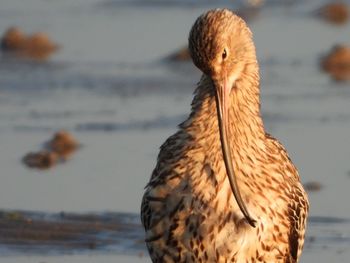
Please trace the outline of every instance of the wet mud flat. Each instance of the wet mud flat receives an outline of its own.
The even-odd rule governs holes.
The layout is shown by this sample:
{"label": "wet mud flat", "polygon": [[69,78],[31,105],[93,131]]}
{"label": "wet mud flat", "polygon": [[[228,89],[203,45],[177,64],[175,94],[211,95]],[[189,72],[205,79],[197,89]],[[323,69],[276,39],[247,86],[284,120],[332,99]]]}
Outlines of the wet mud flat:
{"label": "wet mud flat", "polygon": [[6,250],[8,255],[18,254],[72,254],[79,254],[93,250],[106,252],[111,251],[126,254],[143,255],[145,248],[143,240],[143,231],[136,215],[125,213],[114,213],[110,212],[102,213],[84,213],[84,214],[60,212],[61,213],[51,213],[20,211],[0,211],[0,250]]}

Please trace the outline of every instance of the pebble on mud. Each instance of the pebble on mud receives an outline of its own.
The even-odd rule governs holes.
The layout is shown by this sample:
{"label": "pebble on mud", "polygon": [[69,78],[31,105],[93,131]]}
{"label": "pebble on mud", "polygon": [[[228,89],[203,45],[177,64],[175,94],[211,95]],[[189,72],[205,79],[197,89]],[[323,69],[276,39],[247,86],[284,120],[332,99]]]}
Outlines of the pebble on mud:
{"label": "pebble on mud", "polygon": [[77,150],[79,144],[76,140],[71,134],[66,131],[61,131],[57,132],[53,137],[47,144],[47,146],[48,150],[53,152],[60,156],[61,158],[66,159],[75,151]]}
{"label": "pebble on mud", "polygon": [[322,184],[316,181],[310,181],[312,182],[308,182],[304,184],[304,186],[305,190],[309,192],[314,191],[312,192],[317,191],[318,191],[322,189],[323,185],[322,187]]}
{"label": "pebble on mud", "polygon": [[60,131],[54,134],[53,138],[44,144],[44,149],[38,152],[31,152],[24,156],[22,160],[24,164],[31,168],[46,169],[50,168],[59,163],[62,163],[67,160],[69,156],[75,152],[79,146],[78,142],[75,139],[71,134],[66,131]]}
{"label": "pebble on mud", "polygon": [[58,50],[59,46],[51,41],[47,34],[40,32],[35,33],[31,35],[27,35],[20,29],[16,27],[10,27],[4,34],[1,40],[1,47],[2,51],[19,57],[43,60],[47,59],[52,53]]}
{"label": "pebble on mud", "polygon": [[38,152],[31,152],[26,155],[23,157],[23,161],[27,166],[31,168],[46,169],[50,168],[58,163],[58,156],[56,153],[47,151],[40,151]]}
{"label": "pebble on mud", "polygon": [[325,5],[316,11],[316,13],[318,16],[331,23],[339,25],[344,24],[348,21],[349,17],[349,11],[348,7],[345,3],[341,2],[336,2],[334,3],[330,3]]}
{"label": "pebble on mud", "polygon": [[189,50],[187,46],[186,46],[176,51],[167,58],[171,61],[190,61],[191,59],[190,53]]}
{"label": "pebble on mud", "polygon": [[350,48],[346,46],[340,45],[335,45],[329,53],[322,58],[321,65],[322,69],[330,74],[334,80],[339,81],[343,81],[350,80]]}

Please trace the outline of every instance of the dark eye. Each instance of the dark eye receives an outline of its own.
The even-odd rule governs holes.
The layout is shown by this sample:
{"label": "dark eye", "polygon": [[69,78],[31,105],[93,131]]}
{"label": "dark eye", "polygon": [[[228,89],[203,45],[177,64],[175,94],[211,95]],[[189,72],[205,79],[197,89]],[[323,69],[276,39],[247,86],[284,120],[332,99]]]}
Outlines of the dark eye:
{"label": "dark eye", "polygon": [[225,48],[222,54],[222,59],[225,60],[227,56],[227,53]]}

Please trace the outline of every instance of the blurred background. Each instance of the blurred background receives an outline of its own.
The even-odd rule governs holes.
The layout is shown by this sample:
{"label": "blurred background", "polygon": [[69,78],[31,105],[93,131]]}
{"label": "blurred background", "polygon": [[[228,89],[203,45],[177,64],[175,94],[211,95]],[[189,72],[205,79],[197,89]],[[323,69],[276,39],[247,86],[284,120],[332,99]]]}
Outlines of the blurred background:
{"label": "blurred background", "polygon": [[0,262],[151,262],[143,244],[143,231],[138,217],[143,190],[155,165],[158,148],[167,137],[176,131],[176,127],[189,113],[192,94],[201,74],[189,60],[186,48],[188,32],[195,19],[206,10],[218,7],[226,7],[237,11],[248,23],[253,32],[261,71],[261,106],[266,129],[284,144],[297,167],[309,195],[311,210],[302,262],[349,262],[350,252],[350,49],[349,1],[295,0],[236,1],[229,0],[0,0],[0,34],[2,34],[0,66],[0,202]]}

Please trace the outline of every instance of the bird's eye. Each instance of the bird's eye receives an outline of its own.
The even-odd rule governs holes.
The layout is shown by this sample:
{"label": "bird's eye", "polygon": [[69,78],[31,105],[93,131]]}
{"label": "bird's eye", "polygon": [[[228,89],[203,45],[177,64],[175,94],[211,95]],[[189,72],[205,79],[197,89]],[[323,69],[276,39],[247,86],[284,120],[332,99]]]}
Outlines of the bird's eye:
{"label": "bird's eye", "polygon": [[225,48],[222,54],[222,58],[224,61],[227,57],[227,53]]}

